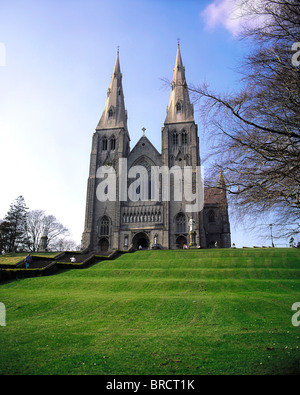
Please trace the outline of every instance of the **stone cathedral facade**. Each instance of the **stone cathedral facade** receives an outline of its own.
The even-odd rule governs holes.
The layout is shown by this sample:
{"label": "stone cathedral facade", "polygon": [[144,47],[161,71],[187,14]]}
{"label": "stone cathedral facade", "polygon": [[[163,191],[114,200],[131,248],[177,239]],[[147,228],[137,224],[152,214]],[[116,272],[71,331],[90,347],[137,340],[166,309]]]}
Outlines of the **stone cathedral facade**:
{"label": "stone cathedral facade", "polygon": [[[170,198],[164,200],[162,189],[157,185],[151,184],[151,170],[154,166],[166,169],[176,169],[184,175],[184,168],[189,168],[192,174],[191,187],[193,193],[197,192],[196,183],[196,169],[200,164],[198,129],[194,119],[194,109],[190,101],[180,49],[178,44],[169,103],[164,124],[161,130],[162,146],[159,153],[144,133],[134,148],[130,150],[130,137],[127,125],[127,112],[125,106],[119,57],[118,52],[108,91],[104,110],[93,136],[87,192],[85,226],[82,239],[82,248],[101,253],[116,249],[124,250],[141,248],[148,249],[155,245],[168,249],[191,247],[209,248],[214,247],[227,248],[231,246],[230,226],[224,180],[221,173],[218,188],[204,188],[204,203],[199,211],[187,212],[187,206],[190,202],[183,193],[181,199],[174,199],[172,188],[177,181],[180,189],[184,180],[176,175],[169,176]],[[145,171],[147,184],[144,188],[136,179],[127,177],[131,169],[139,169],[141,166]],[[111,176],[115,183],[106,186],[104,178]],[[126,191],[131,189],[134,196],[130,200]],[[104,199],[98,196],[102,187]],[[103,169],[108,169],[105,177]],[[98,173],[102,168],[102,174]]]}

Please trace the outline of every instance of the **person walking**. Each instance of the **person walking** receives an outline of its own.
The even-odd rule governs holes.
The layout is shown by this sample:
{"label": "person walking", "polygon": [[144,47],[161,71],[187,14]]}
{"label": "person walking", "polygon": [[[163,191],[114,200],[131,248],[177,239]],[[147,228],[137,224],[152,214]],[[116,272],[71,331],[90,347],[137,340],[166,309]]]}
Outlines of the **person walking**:
{"label": "person walking", "polygon": [[32,261],[32,256],[29,254],[28,254],[25,259],[25,267],[26,269],[30,267],[29,266]]}

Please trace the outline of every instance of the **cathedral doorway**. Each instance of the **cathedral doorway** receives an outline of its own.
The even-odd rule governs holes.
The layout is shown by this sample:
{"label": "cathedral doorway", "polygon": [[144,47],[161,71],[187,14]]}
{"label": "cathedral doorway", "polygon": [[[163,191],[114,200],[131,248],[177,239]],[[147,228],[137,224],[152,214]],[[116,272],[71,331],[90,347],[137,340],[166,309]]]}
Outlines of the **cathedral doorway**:
{"label": "cathedral doorway", "polygon": [[176,247],[179,249],[183,249],[185,244],[186,246],[187,244],[187,240],[185,236],[179,236],[178,238],[177,236],[176,243]]}
{"label": "cathedral doorway", "polygon": [[103,252],[107,252],[109,249],[109,242],[107,238],[101,238],[99,242],[100,251]]}
{"label": "cathedral doorway", "polygon": [[149,249],[150,244],[148,236],[143,232],[139,232],[141,233],[136,234],[133,239],[132,242],[133,247],[135,250],[144,249],[142,250]]}

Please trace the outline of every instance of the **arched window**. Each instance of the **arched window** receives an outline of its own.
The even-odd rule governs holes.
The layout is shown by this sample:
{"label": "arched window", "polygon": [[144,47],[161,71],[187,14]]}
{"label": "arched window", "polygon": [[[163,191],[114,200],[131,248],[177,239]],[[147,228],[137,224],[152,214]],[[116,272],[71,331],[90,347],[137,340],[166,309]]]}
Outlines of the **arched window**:
{"label": "arched window", "polygon": [[139,178],[132,182],[136,185],[136,189],[130,191],[134,194],[130,197],[135,201],[140,201],[138,200],[144,201],[151,200],[152,196],[152,189],[154,190],[156,183],[154,182],[152,186],[151,177],[151,167],[154,166],[154,163],[149,162],[144,158],[138,160],[138,161],[134,163],[134,166],[141,166],[148,173],[144,172],[142,174],[136,173],[139,174]]}
{"label": "arched window", "polygon": [[108,118],[112,118],[113,116],[113,110],[110,108],[108,112]]}
{"label": "arched window", "polygon": [[181,112],[182,108],[182,106],[180,102],[177,102],[176,107],[176,112]]}
{"label": "arched window", "polygon": [[179,213],[176,217],[176,229],[177,233],[186,233],[186,218],[184,214],[183,213]]}
{"label": "arched window", "polygon": [[110,141],[110,148],[111,150],[115,150],[116,148],[116,140],[114,136],[113,135]]}
{"label": "arched window", "polygon": [[178,133],[175,131],[173,134],[173,145],[176,146],[178,145]]}
{"label": "arched window", "polygon": [[107,142],[107,138],[104,136],[102,139],[102,150],[105,151],[107,150],[107,146],[108,146]]}
{"label": "arched window", "polygon": [[108,217],[104,216],[101,221],[100,230],[100,235],[103,236],[108,236],[109,234],[109,225],[110,223]]}
{"label": "arched window", "polygon": [[210,210],[208,214],[208,219],[209,223],[214,223],[215,221],[215,212],[212,210]]}
{"label": "arched window", "polygon": [[188,136],[186,131],[184,130],[183,129],[181,136],[181,141],[183,146],[188,145]]}
{"label": "arched window", "polygon": [[169,162],[170,167],[174,166],[174,156],[172,155],[170,155]]}

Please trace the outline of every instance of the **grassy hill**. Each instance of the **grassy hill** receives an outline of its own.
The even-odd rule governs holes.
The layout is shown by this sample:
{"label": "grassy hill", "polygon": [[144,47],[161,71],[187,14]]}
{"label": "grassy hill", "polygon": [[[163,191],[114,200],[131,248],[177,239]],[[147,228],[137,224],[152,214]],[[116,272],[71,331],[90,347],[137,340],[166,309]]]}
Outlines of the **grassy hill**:
{"label": "grassy hill", "polygon": [[139,251],[132,254],[125,254],[113,261],[102,261],[86,269],[65,271],[51,276],[17,280],[0,285],[0,301],[6,306],[6,326],[0,327],[0,374],[197,374],[259,374],[300,373],[300,328],[292,325],[292,305],[300,300],[300,251],[296,249],[229,249],[217,250]]}

